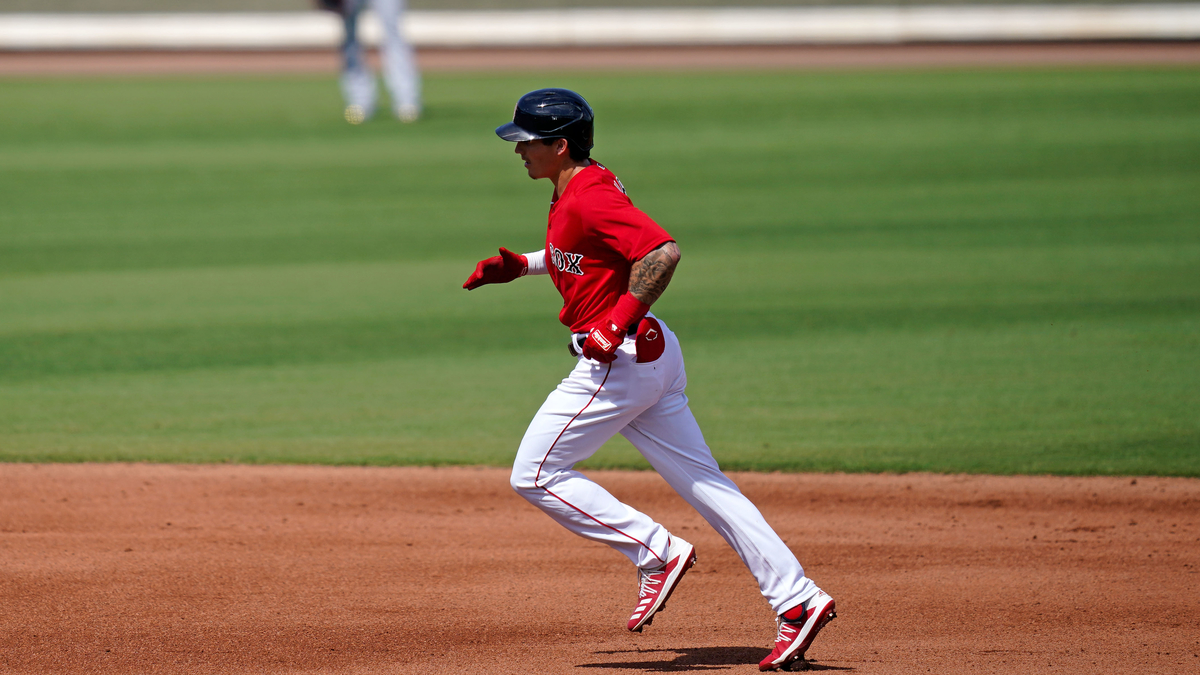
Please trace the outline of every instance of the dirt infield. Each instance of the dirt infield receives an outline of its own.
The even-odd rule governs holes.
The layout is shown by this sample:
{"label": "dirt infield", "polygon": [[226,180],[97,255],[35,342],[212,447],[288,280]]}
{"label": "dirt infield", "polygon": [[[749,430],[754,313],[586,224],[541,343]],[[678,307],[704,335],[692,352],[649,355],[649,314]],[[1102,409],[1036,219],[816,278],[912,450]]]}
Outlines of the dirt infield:
{"label": "dirt infield", "polygon": [[[634,573],[626,560],[606,547],[575,538],[511,492],[504,469],[1,464],[0,474],[0,671],[7,673],[499,673],[754,672],[774,635],[772,615],[747,571],[725,543],[653,473],[595,472],[594,478],[698,545],[699,561],[654,624],[639,636],[623,629],[636,595]],[[839,614],[810,651],[816,669],[868,673],[1184,673],[1200,669],[1200,481],[1188,479],[736,474],[736,479],[798,553],[810,575],[838,599]]]}
{"label": "dirt infield", "polygon": [[[1200,63],[1200,42],[1075,42],[1071,43],[841,45],[540,49],[427,49],[419,51],[420,67],[427,72],[475,71],[634,70],[706,70],[879,68],[1059,65],[1175,65]],[[334,50],[322,51],[262,52],[0,52],[0,76],[217,74],[224,73],[313,73],[336,72],[340,63]]]}

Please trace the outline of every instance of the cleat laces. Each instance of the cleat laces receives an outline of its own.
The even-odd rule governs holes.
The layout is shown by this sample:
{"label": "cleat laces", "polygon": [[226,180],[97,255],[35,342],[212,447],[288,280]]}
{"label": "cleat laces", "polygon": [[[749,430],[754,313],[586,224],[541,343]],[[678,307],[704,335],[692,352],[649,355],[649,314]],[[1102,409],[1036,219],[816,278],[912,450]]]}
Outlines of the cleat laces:
{"label": "cleat laces", "polygon": [[661,586],[662,582],[662,578],[658,578],[662,575],[662,570],[645,571],[647,570],[638,569],[639,579],[639,599],[657,594],[659,590],[656,586]]}
{"label": "cleat laces", "polygon": [[795,639],[799,629],[794,625],[777,617],[778,629],[777,636],[774,643],[784,642],[789,643]]}

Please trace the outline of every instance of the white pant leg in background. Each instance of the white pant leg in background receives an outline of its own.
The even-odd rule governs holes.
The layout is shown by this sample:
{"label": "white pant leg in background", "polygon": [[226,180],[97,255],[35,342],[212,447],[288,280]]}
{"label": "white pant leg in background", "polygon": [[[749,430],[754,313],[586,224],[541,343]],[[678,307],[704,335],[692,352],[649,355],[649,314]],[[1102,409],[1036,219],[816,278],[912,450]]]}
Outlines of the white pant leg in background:
{"label": "white pant leg in background", "polygon": [[404,0],[369,0],[371,8],[383,26],[383,37],[381,48],[383,78],[391,97],[393,113],[401,116],[403,111],[407,111],[415,117],[421,110],[420,88],[421,84],[414,53],[401,28],[405,6]]}
{"label": "white pant leg in background", "polygon": [[615,433],[620,432],[643,454],[659,474],[721,534],[752,572],[763,595],[778,614],[809,598],[817,590],[794,555],[735,484],[720,471],[687,404],[685,368],[676,336],[663,325],[664,353],[655,363],[637,364],[633,339],[626,339],[611,367],[581,358],[569,377],[549,396],[532,421],[518,451],[511,483],[515,490],[573,533],[615,547],[639,567],[657,567],[665,553],[667,531],[663,526],[620,501],[571,467],[589,457]]}
{"label": "white pant leg in background", "polygon": [[377,97],[377,88],[374,74],[367,63],[364,49],[358,33],[358,20],[364,7],[366,0],[346,0],[342,15],[344,23],[344,38],[341,49],[343,65],[340,81],[341,88],[346,106],[358,106],[365,119],[371,118],[375,110]]}

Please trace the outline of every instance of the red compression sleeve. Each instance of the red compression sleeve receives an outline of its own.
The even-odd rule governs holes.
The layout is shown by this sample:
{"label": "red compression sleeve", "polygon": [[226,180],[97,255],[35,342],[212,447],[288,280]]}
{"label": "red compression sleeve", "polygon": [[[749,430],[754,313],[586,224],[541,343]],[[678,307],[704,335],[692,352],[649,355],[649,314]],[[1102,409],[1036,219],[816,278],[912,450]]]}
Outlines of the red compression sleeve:
{"label": "red compression sleeve", "polygon": [[608,316],[608,322],[615,326],[622,335],[631,328],[635,328],[650,308],[649,304],[644,303],[631,293],[626,292],[619,300]]}

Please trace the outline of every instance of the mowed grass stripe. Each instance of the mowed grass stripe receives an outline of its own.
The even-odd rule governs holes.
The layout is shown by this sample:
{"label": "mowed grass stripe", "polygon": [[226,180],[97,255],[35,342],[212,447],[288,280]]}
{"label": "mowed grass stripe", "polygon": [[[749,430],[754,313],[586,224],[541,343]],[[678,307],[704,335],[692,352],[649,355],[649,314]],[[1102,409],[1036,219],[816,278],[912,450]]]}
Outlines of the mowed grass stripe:
{"label": "mowed grass stripe", "polygon": [[[1143,219],[1177,218],[1176,227],[1190,224],[1198,169],[1195,73],[1183,69],[1149,71],[815,75],[577,78],[603,109],[598,156],[616,167],[639,202],[674,229],[696,227],[751,236],[787,237],[781,245],[808,246],[811,228],[905,228],[885,245],[905,247],[925,230],[961,239],[967,220],[989,226],[978,236],[1023,238],[1039,227],[1042,240],[1079,240],[1080,230],[1056,231],[1082,218],[1099,220],[1094,237],[1118,236]],[[311,80],[72,83],[89,102],[85,112],[55,89],[33,82],[6,83],[0,150],[0,193],[7,207],[0,221],[0,272],[296,262],[403,259],[456,255],[449,242],[471,243],[490,233],[521,237],[545,213],[545,190],[519,178],[509,147],[489,134],[505,101],[524,79],[432,79],[430,118],[417,128],[378,123],[353,130],[328,114],[338,106],[325,81]],[[730,108],[722,102],[770,91],[772,105]],[[728,244],[699,237],[686,242],[692,248]],[[51,104],[70,115],[31,115]],[[155,91],[154,110],[140,108]]]}
{"label": "mowed grass stripe", "polygon": [[[1133,330],[1073,322],[1042,329],[824,334],[803,339],[757,338],[691,341],[688,349],[691,402],[718,460],[729,469],[942,471],[1193,475],[1197,431],[1189,395],[1195,377],[1186,370],[1200,324],[1158,321]],[[63,376],[0,385],[0,425],[5,431],[4,457],[44,461],[103,460],[480,464],[507,465],[531,414],[572,362],[563,349],[542,349],[523,352],[456,354],[332,364],[305,364]],[[593,467],[646,468],[644,461],[619,438],[585,465]],[[1143,370],[1162,374],[1152,382],[1139,375]]]}
{"label": "mowed grass stripe", "polygon": [[[400,357],[416,357],[433,353],[500,353],[523,349],[540,342],[567,344],[565,334],[530,313],[522,323],[516,315],[499,331],[480,318],[439,316],[236,325],[32,334],[0,339],[0,380],[21,380],[48,375],[367,360]],[[1153,301],[1028,303],[1014,306],[946,305],[920,308],[878,307],[799,309],[781,307],[724,312],[721,324],[732,328],[713,328],[709,318],[683,316],[671,324],[698,340],[718,332],[740,337],[751,335],[789,336],[801,340],[812,332],[944,329],[951,326],[994,327],[1086,320],[1137,321],[1162,317],[1191,317],[1200,313],[1200,299],[1167,298]]]}
{"label": "mowed grass stripe", "polygon": [[[458,285],[471,266],[442,263],[339,265],[76,275],[0,281],[0,310],[14,318],[0,328],[0,380],[22,380],[42,375],[366,360],[443,353],[507,352],[563,339],[566,331],[553,320],[556,297],[547,278],[521,280],[520,285],[465,292]],[[1084,247],[1031,254],[1023,250],[960,251],[951,261],[938,254],[864,251],[815,254],[773,253],[689,257],[669,295],[656,310],[691,341],[764,335],[803,338],[817,333],[852,331],[940,331],[948,327],[1052,326],[1055,322],[1086,321],[1135,324],[1148,319],[1196,316],[1200,307],[1200,271],[1192,264],[1200,249]],[[1190,277],[1198,283],[1167,291],[1173,282]],[[746,298],[747,286],[760,289]]]}

